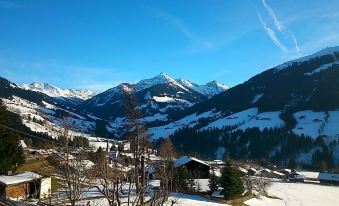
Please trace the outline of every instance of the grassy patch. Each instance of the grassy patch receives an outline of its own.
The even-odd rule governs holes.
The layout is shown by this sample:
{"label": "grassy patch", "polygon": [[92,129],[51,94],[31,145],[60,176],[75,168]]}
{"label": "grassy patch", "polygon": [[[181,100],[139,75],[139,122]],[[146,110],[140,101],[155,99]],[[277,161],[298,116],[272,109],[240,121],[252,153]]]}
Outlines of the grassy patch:
{"label": "grassy patch", "polygon": [[49,165],[47,161],[45,160],[41,160],[37,161],[28,163],[25,163],[17,168],[16,167],[15,173],[20,173],[28,171],[37,172],[42,173],[42,175],[49,176],[53,173],[55,169],[53,166]]}
{"label": "grassy patch", "polygon": [[51,179],[51,187],[52,193],[64,187],[63,186],[58,180],[59,179],[57,179],[53,177]]}

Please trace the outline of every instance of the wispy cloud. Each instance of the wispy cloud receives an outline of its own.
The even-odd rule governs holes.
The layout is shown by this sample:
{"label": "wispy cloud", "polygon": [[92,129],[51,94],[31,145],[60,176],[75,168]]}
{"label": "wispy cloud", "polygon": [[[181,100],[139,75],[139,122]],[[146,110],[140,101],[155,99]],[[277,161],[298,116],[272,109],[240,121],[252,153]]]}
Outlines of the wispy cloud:
{"label": "wispy cloud", "polygon": [[298,42],[296,38],[292,32],[289,32],[290,35],[292,39],[296,49],[296,52],[299,53],[300,51],[299,43]]}
{"label": "wispy cloud", "polygon": [[283,26],[282,22],[279,21],[273,9],[267,4],[265,0],[262,0],[263,5],[269,14],[270,16],[273,20],[275,25],[279,31],[282,31],[284,27],[284,24]]}
{"label": "wispy cloud", "polygon": [[280,41],[274,31],[275,30],[272,30],[262,18],[260,14],[258,14],[258,16],[259,20],[268,36],[270,37],[274,44],[280,48],[283,52],[287,52],[288,50],[284,44],[280,42]]}
{"label": "wispy cloud", "polygon": [[[296,52],[299,53],[300,51],[299,44],[297,39],[293,33],[286,28],[282,22],[282,21],[279,20],[274,10],[267,4],[265,0],[262,0],[262,3],[267,12],[272,20],[278,32],[289,37],[291,39],[294,46]],[[279,40],[277,36],[273,30],[267,26],[268,25],[264,22],[261,16],[259,16],[259,19],[264,28],[271,38],[275,43],[277,45],[281,48],[281,45],[285,47],[286,48],[282,49],[284,53],[288,52],[288,51],[287,47],[282,44]],[[272,39],[272,36],[276,37],[275,38],[275,40]],[[276,41],[280,42],[280,44],[277,44]]]}
{"label": "wispy cloud", "polygon": [[161,19],[165,21],[169,24],[173,26],[175,28],[191,41],[197,44],[205,50],[208,49],[212,49],[215,47],[213,43],[203,38],[195,33],[178,17],[163,11],[157,8],[151,7],[147,7],[156,17]]}

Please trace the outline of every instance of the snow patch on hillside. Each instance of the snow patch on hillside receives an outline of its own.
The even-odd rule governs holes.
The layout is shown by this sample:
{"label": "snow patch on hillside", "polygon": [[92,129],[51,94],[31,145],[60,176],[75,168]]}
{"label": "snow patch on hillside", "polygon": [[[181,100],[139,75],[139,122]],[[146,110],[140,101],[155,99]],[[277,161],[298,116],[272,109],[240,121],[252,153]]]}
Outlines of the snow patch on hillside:
{"label": "snow patch on hillside", "polygon": [[229,126],[237,126],[234,130],[245,130],[249,128],[253,128],[257,127],[258,128],[262,131],[266,128],[280,128],[284,126],[284,124],[283,120],[281,120],[279,116],[281,112],[280,111],[266,112],[262,113],[258,113],[258,108],[250,108],[252,109],[245,110],[241,112],[233,114],[229,116],[216,120],[200,130],[204,130],[212,128],[221,129],[224,127]]}
{"label": "snow patch on hillside", "polygon": [[200,130],[203,130],[212,128],[221,129],[226,126],[234,126],[242,124],[249,121],[251,119],[255,117],[258,113],[258,108],[252,108],[231,115],[223,118],[221,118],[209,124],[205,127]]}
{"label": "snow patch on hillside", "polygon": [[264,94],[262,93],[260,94],[258,94],[254,96],[252,101],[250,102],[253,104],[257,102]]}
{"label": "snow patch on hillside", "polygon": [[191,115],[185,117],[179,120],[163,126],[149,128],[150,133],[154,139],[165,138],[175,133],[176,131],[185,127],[191,127],[191,128],[197,125],[199,119],[204,118],[211,118],[220,115],[220,113],[216,113],[213,111],[209,111],[198,115],[195,113]]}
{"label": "snow patch on hillside", "polygon": [[[13,95],[10,99],[2,99],[7,109],[12,112],[20,115],[23,124],[30,128],[33,131],[42,133],[46,133],[53,138],[57,138],[62,130],[63,124],[67,123],[71,128],[73,136],[87,136],[86,134],[90,133],[95,127],[95,123],[87,120],[82,116],[70,111],[55,106],[43,101],[41,106],[37,104],[18,97]],[[58,110],[63,111],[70,115],[64,119],[59,119],[61,118],[55,115]]]}
{"label": "snow patch on hillside", "polygon": [[294,134],[300,135],[304,134],[313,138],[317,138],[320,134],[321,132],[321,128],[325,123],[325,116],[326,116],[325,112],[315,112],[311,110],[307,110],[305,111],[301,111],[293,114],[293,117],[297,120],[297,124],[293,130],[292,130]]}
{"label": "snow patch on hillside", "polygon": [[309,76],[320,72],[324,70],[330,69],[331,68],[335,65],[338,65],[339,63],[338,61],[331,63],[322,65],[318,68],[314,70],[312,72],[308,72],[304,74],[307,76]]}
{"label": "snow patch on hillside", "polygon": [[278,116],[282,113],[279,111],[274,111],[272,112],[268,112],[260,113],[253,118],[238,127],[237,129],[245,130],[249,128],[257,128],[262,131],[267,128],[269,129],[272,128],[281,128],[285,126],[284,121]]}
{"label": "snow patch on hillside", "polygon": [[329,111],[328,113],[329,115],[326,124],[324,125],[323,130],[321,134],[324,135],[335,138],[339,138],[339,111]]}

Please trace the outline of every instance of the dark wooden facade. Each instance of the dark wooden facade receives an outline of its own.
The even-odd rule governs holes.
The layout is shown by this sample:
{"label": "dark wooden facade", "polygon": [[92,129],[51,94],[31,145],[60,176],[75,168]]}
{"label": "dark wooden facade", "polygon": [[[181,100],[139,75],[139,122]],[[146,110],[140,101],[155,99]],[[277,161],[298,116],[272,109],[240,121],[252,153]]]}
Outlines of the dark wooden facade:
{"label": "dark wooden facade", "polygon": [[195,179],[205,179],[209,178],[210,170],[210,166],[206,165],[208,164],[203,164],[197,161],[192,160],[188,162],[187,163],[180,166],[177,168],[185,168],[192,174]]}

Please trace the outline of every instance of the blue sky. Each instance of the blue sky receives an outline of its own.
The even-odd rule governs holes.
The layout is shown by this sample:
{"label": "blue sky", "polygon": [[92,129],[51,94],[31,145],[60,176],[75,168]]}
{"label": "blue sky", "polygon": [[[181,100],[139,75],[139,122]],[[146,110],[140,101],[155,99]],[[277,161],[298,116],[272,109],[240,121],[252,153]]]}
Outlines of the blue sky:
{"label": "blue sky", "polygon": [[282,62],[312,53],[329,46],[339,46],[339,4],[337,0],[318,1],[312,0],[149,0],[90,1],[85,0],[0,0],[0,75],[16,83],[48,82],[63,88],[87,88],[102,91],[122,82],[135,82],[141,79],[152,77],[163,71],[176,79],[180,77],[200,83],[205,83],[215,79],[231,86],[241,83],[254,75]]}

